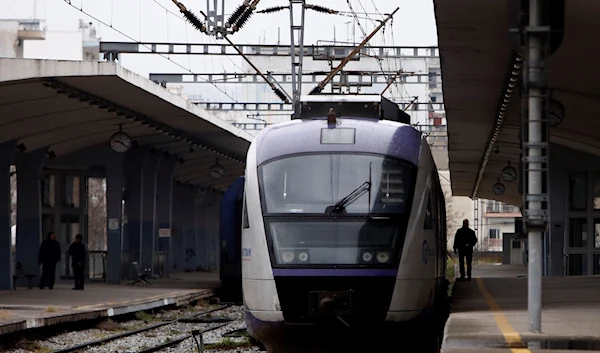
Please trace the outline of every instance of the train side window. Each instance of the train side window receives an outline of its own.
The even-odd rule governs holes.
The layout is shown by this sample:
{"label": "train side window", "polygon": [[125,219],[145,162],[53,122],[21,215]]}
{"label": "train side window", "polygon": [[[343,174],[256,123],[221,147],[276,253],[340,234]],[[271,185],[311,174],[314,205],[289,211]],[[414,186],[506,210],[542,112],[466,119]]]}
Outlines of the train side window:
{"label": "train side window", "polygon": [[250,228],[249,223],[247,209],[246,199],[245,194],[244,194],[242,210],[242,225],[243,229],[247,229]]}
{"label": "train side window", "polygon": [[428,196],[428,201],[425,216],[424,225],[424,229],[433,229],[434,222],[433,222],[432,201],[432,196],[431,189]]}

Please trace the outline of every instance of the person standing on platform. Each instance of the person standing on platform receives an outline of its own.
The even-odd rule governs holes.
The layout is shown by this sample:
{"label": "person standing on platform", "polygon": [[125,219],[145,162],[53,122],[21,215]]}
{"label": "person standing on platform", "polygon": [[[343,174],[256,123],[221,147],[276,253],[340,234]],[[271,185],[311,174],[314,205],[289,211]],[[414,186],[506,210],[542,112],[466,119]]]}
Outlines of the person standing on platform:
{"label": "person standing on platform", "polygon": [[463,222],[463,226],[457,230],[454,240],[453,248],[455,255],[458,250],[459,260],[459,264],[460,276],[459,281],[465,281],[465,257],[467,262],[467,273],[468,281],[471,281],[472,261],[473,248],[477,242],[477,237],[474,231],[469,228],[469,222],[466,218]]}
{"label": "person standing on platform", "polygon": [[86,255],[86,248],[83,242],[83,237],[81,234],[77,234],[74,242],[70,246],[69,250],[69,254],[72,259],[72,267],[74,275],[75,281],[75,285],[73,290],[84,290],[84,275]]}
{"label": "person standing on platform", "polygon": [[53,289],[55,281],[56,264],[61,260],[61,251],[60,244],[55,239],[55,232],[49,232],[46,239],[41,243],[39,251],[39,264],[42,265],[42,274],[40,280],[39,288],[42,289],[47,285],[49,289]]}

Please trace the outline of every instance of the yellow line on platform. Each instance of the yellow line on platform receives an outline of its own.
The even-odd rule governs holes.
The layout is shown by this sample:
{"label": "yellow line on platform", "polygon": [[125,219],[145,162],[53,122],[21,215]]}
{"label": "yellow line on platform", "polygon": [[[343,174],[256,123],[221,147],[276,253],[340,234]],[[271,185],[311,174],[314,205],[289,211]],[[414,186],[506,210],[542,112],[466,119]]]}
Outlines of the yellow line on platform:
{"label": "yellow line on platform", "polygon": [[512,353],[532,353],[528,348],[511,348],[517,346],[522,346],[523,344],[519,333],[515,331],[508,321],[502,310],[496,302],[485,286],[482,279],[476,278],[477,283],[480,291],[493,314],[495,320],[498,327],[502,333]]}

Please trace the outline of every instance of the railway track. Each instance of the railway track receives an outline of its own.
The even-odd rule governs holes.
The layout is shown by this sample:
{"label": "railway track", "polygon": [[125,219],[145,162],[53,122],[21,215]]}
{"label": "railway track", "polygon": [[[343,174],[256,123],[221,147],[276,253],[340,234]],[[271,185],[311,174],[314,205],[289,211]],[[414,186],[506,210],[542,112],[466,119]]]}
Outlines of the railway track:
{"label": "railway track", "polygon": [[[87,351],[94,347],[99,347],[111,342],[116,342],[128,338],[172,325],[179,324],[194,324],[194,330],[180,331],[176,338],[166,340],[158,344],[154,344],[149,347],[143,346],[141,350],[137,350],[136,353],[149,353],[161,351],[176,346],[189,339],[192,340],[199,352],[203,352],[205,344],[204,335],[209,332],[223,328],[237,319],[226,317],[206,317],[210,314],[220,312],[233,306],[232,304],[227,304],[216,308],[193,314],[183,318],[171,319],[141,328],[113,335],[99,339],[51,351],[51,353],[59,353],[82,352]],[[240,328],[226,333],[222,336],[227,337],[233,337],[246,329]]]}

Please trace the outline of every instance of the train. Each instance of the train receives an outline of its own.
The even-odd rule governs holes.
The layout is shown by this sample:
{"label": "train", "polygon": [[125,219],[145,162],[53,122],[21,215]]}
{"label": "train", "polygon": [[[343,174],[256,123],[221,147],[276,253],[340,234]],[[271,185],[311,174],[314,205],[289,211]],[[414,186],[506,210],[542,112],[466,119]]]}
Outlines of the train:
{"label": "train", "polygon": [[302,97],[299,111],[295,112],[291,120],[266,127],[253,140],[247,153],[243,188],[235,187],[237,195],[241,195],[241,247],[240,252],[242,293],[249,335],[271,352],[315,351],[319,349],[349,352],[362,349],[364,343],[372,350],[377,342],[383,349],[396,342],[400,333],[417,333],[424,352],[432,352],[439,347],[438,334],[432,329],[446,300],[449,282],[446,278],[446,213],[445,200],[434,159],[425,137],[410,124],[410,117],[394,103],[378,95],[315,95]]}
{"label": "train", "polygon": [[223,195],[220,202],[219,219],[220,261],[220,278],[222,291],[221,296],[226,300],[237,302],[242,301],[241,251],[242,209],[245,176],[239,176],[228,188]]}

